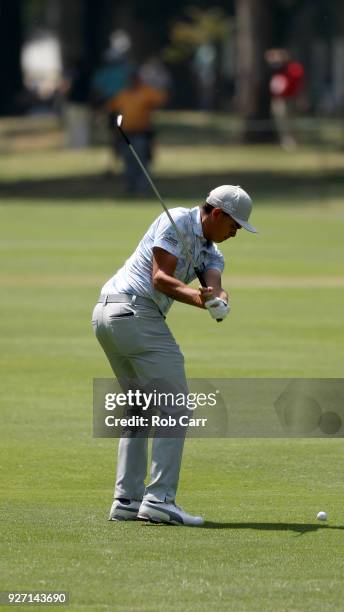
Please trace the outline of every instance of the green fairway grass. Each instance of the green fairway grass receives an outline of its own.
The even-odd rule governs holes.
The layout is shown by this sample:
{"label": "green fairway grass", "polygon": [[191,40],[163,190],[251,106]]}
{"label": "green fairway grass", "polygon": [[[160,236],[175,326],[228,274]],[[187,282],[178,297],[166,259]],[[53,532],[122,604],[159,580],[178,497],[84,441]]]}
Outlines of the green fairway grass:
{"label": "green fairway grass", "polygon": [[[0,208],[1,288],[1,412],[2,420],[1,547],[2,559],[0,590],[68,590],[71,610],[166,611],[184,610],[285,611],[341,610],[344,596],[343,577],[344,536],[343,447],[341,439],[226,439],[190,440],[186,443],[178,501],[188,511],[204,515],[207,522],[203,528],[178,528],[132,523],[108,523],[107,518],[113,490],[116,442],[92,438],[92,379],[111,376],[110,368],[93,335],[89,318],[101,287],[127,257],[160,210],[154,199],[135,200],[124,199],[114,178],[114,198],[110,198],[111,183],[96,197],[70,192],[71,184],[58,184],[58,196],[52,193],[54,183],[41,186],[52,195],[39,197],[39,167],[13,153],[12,169],[2,173],[2,204]],[[343,377],[344,351],[344,287],[343,264],[344,207],[339,187],[317,193],[309,176],[290,201],[286,181],[278,199],[264,178],[264,147],[258,151],[260,169],[253,166],[253,151],[247,151],[252,173],[259,172],[259,188],[252,220],[259,230],[257,237],[243,231],[221,246],[226,258],[224,284],[232,296],[232,314],[219,326],[203,311],[175,303],[167,320],[185,355],[188,376],[205,378],[260,377]],[[93,172],[95,182],[106,158],[103,150],[95,150],[96,168],[82,166],[82,155],[47,149],[42,175],[48,180]],[[202,200],[204,183],[191,185],[196,198],[173,196],[173,183],[165,183],[169,190],[168,204],[192,206]],[[189,149],[184,149],[184,175],[207,172],[207,151],[199,145],[198,166],[189,165]],[[313,168],[314,151],[303,150],[291,163],[300,175],[307,177],[307,167]],[[164,165],[172,151],[162,146],[156,168],[164,186]],[[289,169],[276,149],[276,180]],[[329,512],[328,524],[319,523],[315,518],[319,509]],[[38,182],[23,192],[19,181]],[[241,174],[246,171],[244,149],[239,169]],[[343,163],[338,152],[336,169]],[[52,162],[59,158],[58,171]],[[306,157],[304,175],[301,162]],[[91,150],[84,155],[92,160]]]}

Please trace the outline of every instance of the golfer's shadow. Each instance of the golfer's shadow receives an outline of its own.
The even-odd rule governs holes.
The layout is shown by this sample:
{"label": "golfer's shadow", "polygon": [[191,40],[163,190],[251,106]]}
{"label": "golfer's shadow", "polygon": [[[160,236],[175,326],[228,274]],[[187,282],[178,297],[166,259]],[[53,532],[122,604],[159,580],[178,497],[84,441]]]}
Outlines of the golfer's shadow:
{"label": "golfer's shadow", "polygon": [[264,531],[291,531],[300,535],[310,532],[315,532],[321,529],[329,529],[344,530],[344,526],[340,526],[321,524],[293,523],[271,523],[249,522],[245,523],[241,522],[216,522],[206,521],[203,526],[199,527],[201,529],[250,529]]}

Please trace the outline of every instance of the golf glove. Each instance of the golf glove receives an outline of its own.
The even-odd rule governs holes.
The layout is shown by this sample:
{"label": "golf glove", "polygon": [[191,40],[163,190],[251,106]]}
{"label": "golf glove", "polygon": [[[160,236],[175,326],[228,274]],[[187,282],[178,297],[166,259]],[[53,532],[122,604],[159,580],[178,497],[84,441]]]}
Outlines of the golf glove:
{"label": "golf glove", "polygon": [[205,301],[205,307],[208,311],[211,317],[216,320],[222,320],[226,318],[230,311],[230,306],[223,300],[218,297]]}

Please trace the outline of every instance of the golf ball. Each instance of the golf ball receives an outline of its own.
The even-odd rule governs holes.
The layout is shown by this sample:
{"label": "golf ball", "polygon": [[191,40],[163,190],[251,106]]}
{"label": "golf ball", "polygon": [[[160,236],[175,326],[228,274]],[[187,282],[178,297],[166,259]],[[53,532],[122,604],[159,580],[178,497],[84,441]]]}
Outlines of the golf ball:
{"label": "golf ball", "polygon": [[318,512],[318,513],[316,518],[321,521],[326,521],[327,519],[327,513],[325,511],[322,511]]}

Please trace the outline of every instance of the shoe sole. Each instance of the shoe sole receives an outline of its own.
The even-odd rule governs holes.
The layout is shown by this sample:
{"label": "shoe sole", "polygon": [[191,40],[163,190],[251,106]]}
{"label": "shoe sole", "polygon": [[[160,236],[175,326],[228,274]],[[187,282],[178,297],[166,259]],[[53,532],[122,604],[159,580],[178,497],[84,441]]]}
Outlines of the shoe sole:
{"label": "shoe sole", "polygon": [[204,521],[200,522],[190,523],[192,522],[184,522],[182,518],[176,513],[172,511],[167,511],[146,505],[137,515],[139,519],[147,521],[158,524],[169,524],[177,526],[183,526],[196,527],[204,525]]}
{"label": "shoe sole", "polygon": [[137,516],[138,521],[139,520],[140,520],[154,524],[162,524],[178,526],[182,526],[185,524],[179,521],[174,521],[170,519],[169,520],[165,520],[161,518],[155,518],[145,514],[141,513]]}
{"label": "shoe sole", "polygon": [[109,521],[132,521],[137,519],[137,516],[138,510],[134,510],[122,509],[117,508],[114,514],[109,516]]}
{"label": "shoe sole", "polygon": [[138,517],[137,516],[133,517],[123,517],[117,516],[115,517],[109,517],[108,521],[118,522],[127,521],[134,521],[138,519]]}

